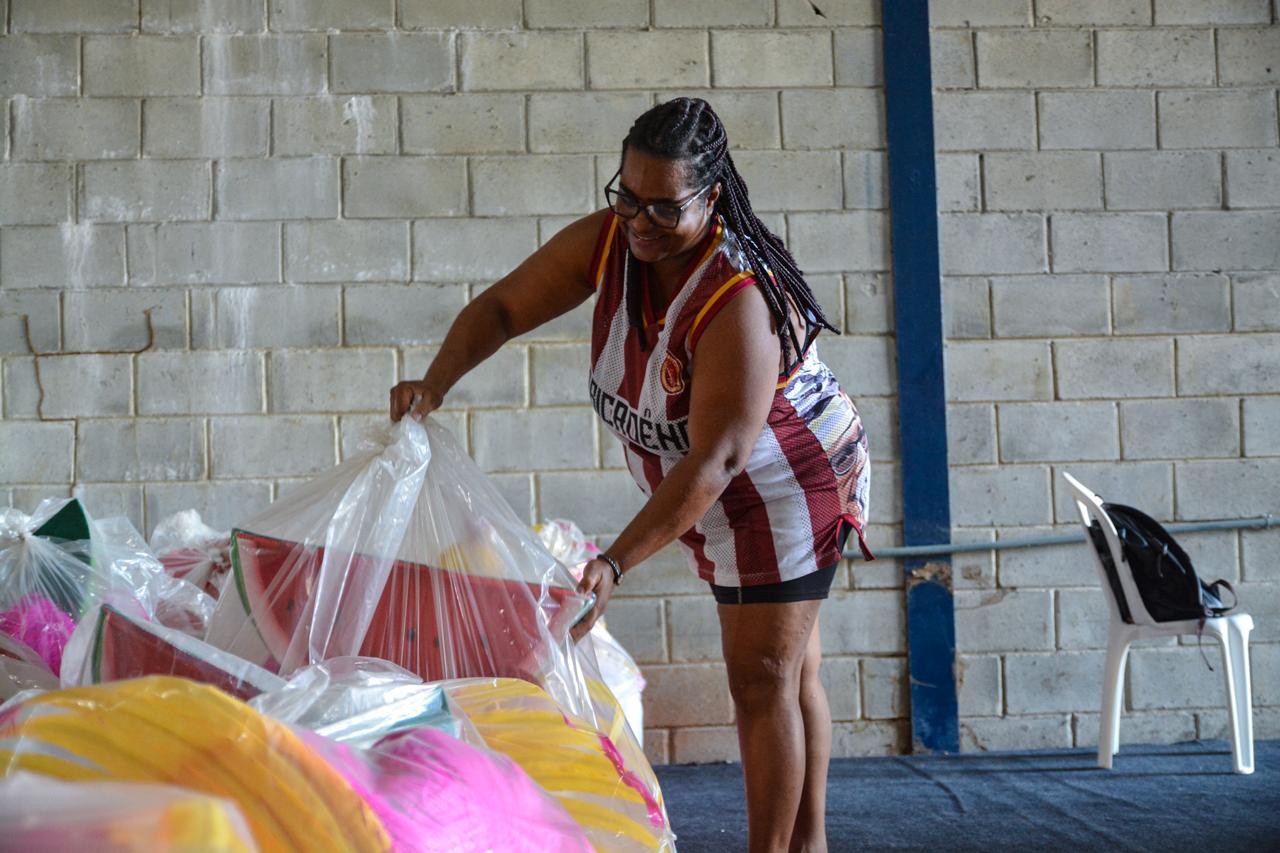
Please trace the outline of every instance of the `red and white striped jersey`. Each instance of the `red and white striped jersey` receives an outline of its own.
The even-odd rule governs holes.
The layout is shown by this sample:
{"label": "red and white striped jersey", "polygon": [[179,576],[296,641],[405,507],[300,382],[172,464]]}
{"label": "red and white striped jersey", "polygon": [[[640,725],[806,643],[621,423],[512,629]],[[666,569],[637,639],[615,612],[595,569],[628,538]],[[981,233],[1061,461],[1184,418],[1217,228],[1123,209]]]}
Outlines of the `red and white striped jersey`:
{"label": "red and white striped jersey", "polygon": [[[841,558],[837,538],[842,520],[851,523],[864,551],[870,472],[866,438],[856,409],[812,344],[790,376],[780,376],[768,419],[746,465],[698,523],[680,537],[693,571],[704,580],[723,586],[754,586],[791,580],[836,563]],[[643,284],[628,280],[627,243],[615,216],[607,216],[593,260],[596,291],[591,352],[590,398],[598,415],[623,444],[627,464],[640,489],[649,496],[688,451],[691,366],[701,334],[718,311],[745,288],[757,285],[735,236],[720,221],[697,250],[683,284],[661,318],[641,299],[645,342],[628,321],[625,290]]]}

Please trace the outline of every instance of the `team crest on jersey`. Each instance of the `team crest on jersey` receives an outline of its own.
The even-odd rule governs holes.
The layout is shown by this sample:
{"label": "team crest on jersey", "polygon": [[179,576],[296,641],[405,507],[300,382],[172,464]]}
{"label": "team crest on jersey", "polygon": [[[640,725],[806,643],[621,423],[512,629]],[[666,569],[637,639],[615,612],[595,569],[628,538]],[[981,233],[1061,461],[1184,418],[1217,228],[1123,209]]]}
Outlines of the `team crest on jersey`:
{"label": "team crest on jersey", "polygon": [[685,390],[685,385],[683,377],[683,368],[674,355],[668,352],[665,357],[660,374],[662,387],[670,395],[679,394]]}

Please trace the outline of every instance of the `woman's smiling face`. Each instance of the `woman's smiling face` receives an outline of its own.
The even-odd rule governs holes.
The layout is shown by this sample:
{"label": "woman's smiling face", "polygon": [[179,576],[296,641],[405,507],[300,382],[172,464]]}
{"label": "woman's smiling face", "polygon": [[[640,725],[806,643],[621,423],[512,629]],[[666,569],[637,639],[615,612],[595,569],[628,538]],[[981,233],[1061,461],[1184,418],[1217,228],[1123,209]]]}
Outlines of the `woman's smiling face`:
{"label": "woman's smiling face", "polygon": [[654,223],[644,209],[630,219],[619,219],[632,254],[637,260],[653,263],[681,256],[695,247],[704,235],[720,190],[718,183],[708,190],[705,186],[689,186],[685,169],[680,161],[655,157],[640,151],[628,150],[624,155],[622,168],[616,183],[617,191],[642,205],[659,204],[679,206],[690,202],[684,209],[675,228],[664,228]]}

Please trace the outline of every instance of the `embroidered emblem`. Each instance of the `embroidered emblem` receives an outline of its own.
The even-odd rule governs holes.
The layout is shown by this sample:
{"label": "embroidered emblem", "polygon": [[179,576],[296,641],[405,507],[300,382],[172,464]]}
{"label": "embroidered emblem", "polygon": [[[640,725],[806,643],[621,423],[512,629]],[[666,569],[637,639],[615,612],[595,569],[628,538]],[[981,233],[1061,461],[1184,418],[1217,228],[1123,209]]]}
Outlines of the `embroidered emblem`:
{"label": "embroidered emblem", "polygon": [[682,365],[669,351],[665,357],[661,370],[660,376],[663,389],[670,395],[682,393],[685,389]]}

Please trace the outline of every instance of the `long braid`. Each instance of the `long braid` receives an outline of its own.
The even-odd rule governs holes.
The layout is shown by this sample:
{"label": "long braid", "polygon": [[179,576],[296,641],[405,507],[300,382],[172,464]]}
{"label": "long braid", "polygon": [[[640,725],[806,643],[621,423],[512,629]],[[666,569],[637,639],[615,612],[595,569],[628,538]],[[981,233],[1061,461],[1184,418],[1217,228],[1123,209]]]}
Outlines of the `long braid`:
{"label": "long braid", "polygon": [[[678,98],[653,107],[636,120],[624,141],[623,155],[631,146],[650,155],[684,162],[691,186],[703,186],[717,179],[722,188],[715,210],[739,239],[750,269],[754,271],[779,333],[784,365],[791,368],[793,352],[798,359],[821,328],[839,332],[826,317],[784,242],[757,217],[750,204],[748,189],[731,158],[725,126],[705,99]],[[640,287],[627,287],[627,307],[630,323],[644,333],[640,314]],[[804,324],[805,341],[799,339],[789,319],[791,303],[796,305]]]}

